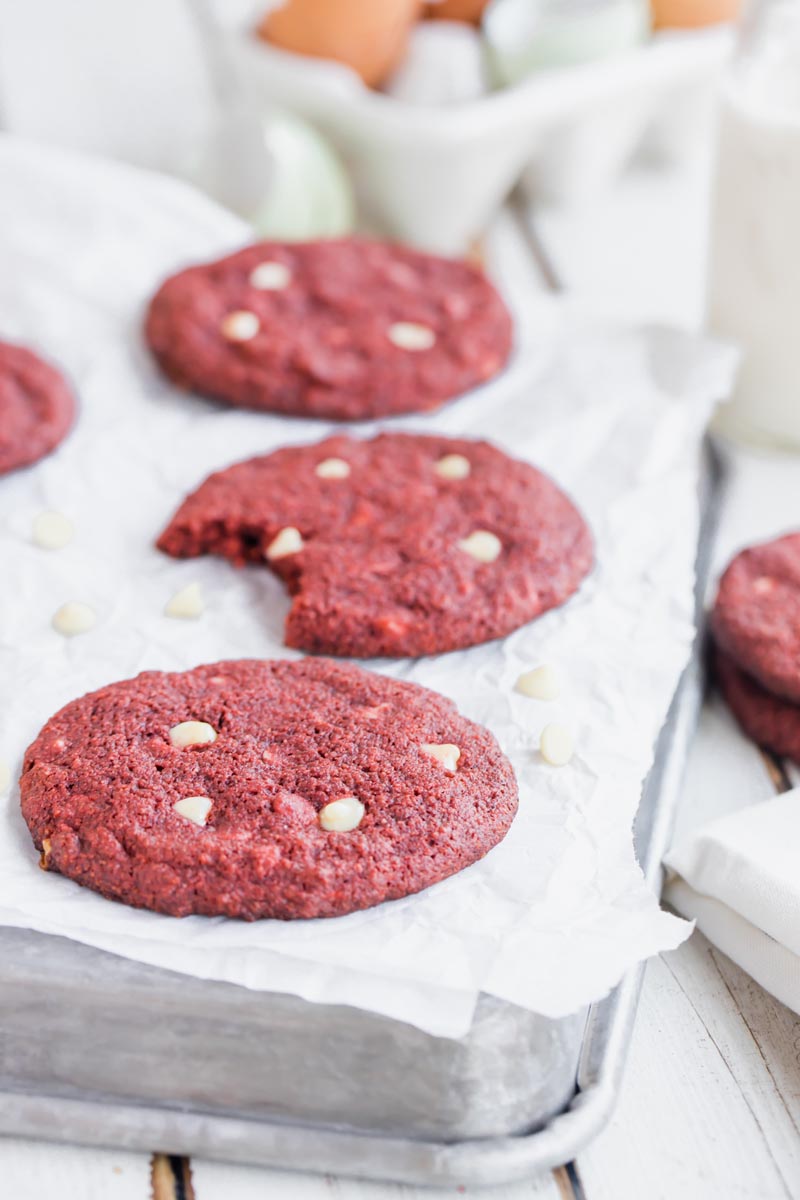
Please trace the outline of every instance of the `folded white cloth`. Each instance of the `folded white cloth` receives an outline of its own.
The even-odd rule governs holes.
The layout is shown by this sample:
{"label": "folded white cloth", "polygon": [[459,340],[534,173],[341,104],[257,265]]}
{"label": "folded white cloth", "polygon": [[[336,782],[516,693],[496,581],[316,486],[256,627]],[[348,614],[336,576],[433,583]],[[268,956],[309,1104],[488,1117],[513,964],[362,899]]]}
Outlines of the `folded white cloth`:
{"label": "folded white cloth", "polygon": [[769,992],[796,1012],[800,1012],[800,787],[715,820],[691,832],[671,849],[665,861],[669,873],[664,896],[681,914],[694,919],[704,934]]}

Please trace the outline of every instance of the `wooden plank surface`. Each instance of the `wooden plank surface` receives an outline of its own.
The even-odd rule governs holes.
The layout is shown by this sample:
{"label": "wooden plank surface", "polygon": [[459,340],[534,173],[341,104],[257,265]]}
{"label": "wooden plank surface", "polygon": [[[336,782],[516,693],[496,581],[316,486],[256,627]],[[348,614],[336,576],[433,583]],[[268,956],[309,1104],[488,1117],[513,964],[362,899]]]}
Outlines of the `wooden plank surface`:
{"label": "wooden plank surface", "polygon": [[11,1138],[0,1137],[0,1197],[4,1200],[146,1200],[150,1195],[151,1168],[149,1156],[112,1150],[108,1151]]}
{"label": "wooden plank surface", "polygon": [[464,1188],[433,1189],[304,1175],[280,1171],[266,1171],[256,1168],[230,1168],[222,1164],[193,1160],[192,1177],[195,1200],[315,1200],[457,1200],[462,1197],[468,1200],[561,1200],[573,1200],[574,1196],[567,1172],[563,1170],[540,1179],[488,1190]]}

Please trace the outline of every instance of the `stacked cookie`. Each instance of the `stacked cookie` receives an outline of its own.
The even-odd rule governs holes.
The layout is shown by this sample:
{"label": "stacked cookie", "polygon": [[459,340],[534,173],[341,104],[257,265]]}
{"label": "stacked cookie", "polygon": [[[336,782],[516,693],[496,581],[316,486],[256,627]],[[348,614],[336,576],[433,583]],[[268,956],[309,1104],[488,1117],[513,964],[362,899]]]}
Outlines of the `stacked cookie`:
{"label": "stacked cookie", "polygon": [[[339,915],[413,893],[473,863],[504,837],[518,808],[515,774],[492,734],[460,716],[452,702],[428,690],[328,659],[223,662],[178,673],[149,672],[75,700],[49,721],[26,753],[21,807],[44,866],[114,899],[167,914],[289,919]],[[341,434],[223,467],[184,499],[157,541],[161,551],[180,558],[213,553],[235,565],[258,564],[280,577],[292,596],[285,643],[310,653],[364,658],[433,655],[504,636],[570,597],[592,566],[592,536],[573,502],[544,474],[484,441],[384,432],[368,439]],[[350,239],[303,245],[262,243],[167,279],[146,314],[146,337],[156,359],[172,382],[239,407],[309,418],[370,419],[434,409],[499,373],[511,351],[511,319],[497,292],[477,268],[374,241]],[[542,754],[550,764],[566,764],[572,750],[551,737]]]}
{"label": "stacked cookie", "polygon": [[763,747],[800,764],[800,533],[792,533],[743,551],[735,557],[722,576],[710,623],[715,644],[715,665],[720,687],[726,700],[744,731]]}

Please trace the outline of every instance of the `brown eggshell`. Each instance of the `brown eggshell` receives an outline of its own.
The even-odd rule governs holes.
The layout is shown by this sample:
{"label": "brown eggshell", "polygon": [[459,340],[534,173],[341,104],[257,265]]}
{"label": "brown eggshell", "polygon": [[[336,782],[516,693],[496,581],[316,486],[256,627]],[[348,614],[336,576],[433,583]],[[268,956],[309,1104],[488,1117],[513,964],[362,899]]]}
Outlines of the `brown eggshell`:
{"label": "brown eggshell", "polygon": [[440,0],[440,2],[426,4],[425,13],[426,17],[436,19],[457,20],[479,25],[484,9],[488,6],[489,0]]}
{"label": "brown eggshell", "polygon": [[654,29],[673,28],[694,28],[735,21],[740,14],[742,7],[741,0],[651,0]]}
{"label": "brown eggshell", "polygon": [[276,46],[301,54],[338,61],[351,66],[369,86],[381,84],[404,54],[410,29],[421,14],[422,0],[288,0],[282,6],[269,12],[258,28],[258,36]]}

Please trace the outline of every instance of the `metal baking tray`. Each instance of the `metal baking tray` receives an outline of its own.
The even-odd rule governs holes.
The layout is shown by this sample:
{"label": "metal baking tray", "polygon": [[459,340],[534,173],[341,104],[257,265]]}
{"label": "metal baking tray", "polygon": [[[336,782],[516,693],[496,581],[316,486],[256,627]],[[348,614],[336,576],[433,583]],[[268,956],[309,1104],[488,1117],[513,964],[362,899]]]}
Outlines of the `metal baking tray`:
{"label": "metal baking tray", "polygon": [[[12,1134],[428,1184],[491,1184],[527,1177],[571,1160],[602,1127],[614,1106],[644,969],[631,971],[608,998],[566,1019],[548,1019],[483,995],[471,1030],[460,1040],[433,1037],[403,1023],[354,1008],[311,1003],[289,995],[251,991],[235,985],[197,979],[131,961],[58,937],[3,927],[0,938],[0,1132]],[[638,857],[651,888],[660,888],[660,866],[677,804],[682,775],[702,698],[702,665],[699,638],[675,696],[644,791],[635,831]],[[720,486],[719,463],[706,446],[697,596],[704,594]]]}

